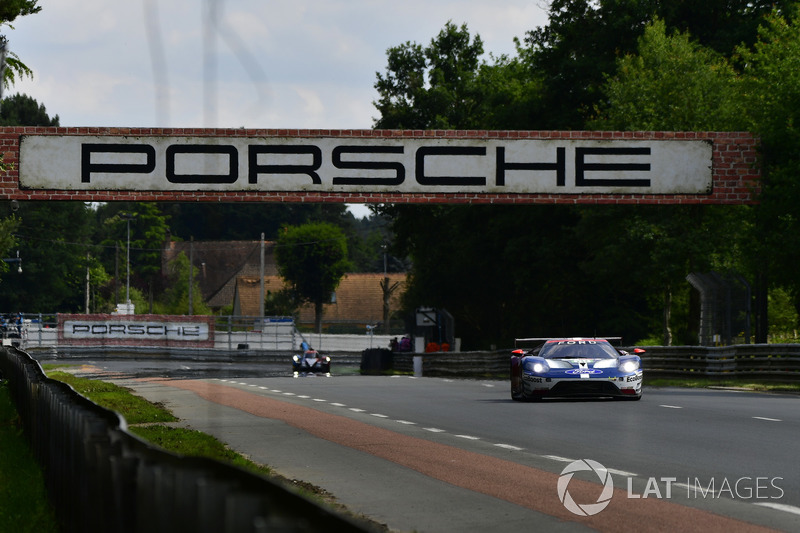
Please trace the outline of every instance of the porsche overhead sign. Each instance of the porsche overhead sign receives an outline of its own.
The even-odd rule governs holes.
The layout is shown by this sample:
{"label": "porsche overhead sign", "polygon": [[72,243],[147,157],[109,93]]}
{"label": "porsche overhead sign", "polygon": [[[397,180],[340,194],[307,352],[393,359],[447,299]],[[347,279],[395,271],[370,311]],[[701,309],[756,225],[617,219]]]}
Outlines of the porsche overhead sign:
{"label": "porsche overhead sign", "polygon": [[293,137],[270,137],[22,135],[20,142],[19,189],[53,189],[69,191],[204,191],[219,192],[286,191],[356,193],[619,194],[709,194],[712,189],[712,141],[706,140],[656,139],[493,139]]}

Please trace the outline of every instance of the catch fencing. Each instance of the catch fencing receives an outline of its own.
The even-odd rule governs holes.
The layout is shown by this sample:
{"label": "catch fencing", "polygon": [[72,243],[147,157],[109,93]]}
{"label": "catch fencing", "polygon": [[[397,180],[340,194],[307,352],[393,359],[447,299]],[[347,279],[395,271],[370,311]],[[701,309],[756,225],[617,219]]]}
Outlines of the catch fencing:
{"label": "catch fencing", "polygon": [[[315,349],[325,352],[360,352],[369,348],[388,347],[393,336],[389,335],[374,334],[373,329],[365,330],[365,334],[319,334],[298,331],[292,317],[261,317],[224,315],[214,317],[214,346],[212,351],[236,353],[255,352],[291,353],[300,350],[302,341],[306,341]],[[23,314],[23,322],[19,325],[11,323],[0,328],[6,345],[14,345],[24,349],[38,350],[59,348],[58,335],[58,314]]]}
{"label": "catch fencing", "polygon": [[66,384],[46,377],[40,365],[26,353],[9,347],[0,348],[0,376],[8,381],[12,397],[35,456],[44,471],[47,491],[62,531],[69,533],[170,533],[188,531],[201,533],[322,532],[335,531],[354,532],[371,531],[367,526],[323,507],[268,479],[210,459],[177,456],[147,443],[127,431],[125,420],[114,412],[100,407],[78,394]]}

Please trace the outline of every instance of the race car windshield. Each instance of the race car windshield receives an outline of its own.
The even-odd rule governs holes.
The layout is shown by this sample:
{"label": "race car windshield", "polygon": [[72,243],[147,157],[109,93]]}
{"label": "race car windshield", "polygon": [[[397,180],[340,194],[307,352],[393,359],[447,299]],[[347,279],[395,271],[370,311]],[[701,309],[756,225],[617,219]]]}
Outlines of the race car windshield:
{"label": "race car windshield", "polygon": [[545,343],[538,356],[550,359],[604,359],[617,358],[618,354],[612,346],[606,342],[586,341],[556,341]]}

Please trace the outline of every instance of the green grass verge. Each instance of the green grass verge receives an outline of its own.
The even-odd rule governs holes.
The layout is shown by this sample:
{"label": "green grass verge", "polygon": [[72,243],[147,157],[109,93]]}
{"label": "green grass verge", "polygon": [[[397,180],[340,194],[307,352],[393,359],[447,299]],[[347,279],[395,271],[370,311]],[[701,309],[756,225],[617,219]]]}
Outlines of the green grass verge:
{"label": "green grass verge", "polygon": [[0,531],[27,533],[42,533],[57,532],[58,528],[54,513],[47,498],[42,470],[34,457],[22,431],[21,422],[13,402],[6,382],[0,380]]}
{"label": "green grass verge", "polygon": [[205,457],[228,463],[261,475],[267,476],[272,473],[268,467],[251,462],[214,437],[199,431],[165,425],[166,423],[179,421],[176,417],[162,405],[150,402],[136,395],[129,389],[107,382],[79,377],[49,366],[45,369],[52,368],[48,373],[48,377],[67,383],[80,394],[101,406],[120,413],[128,423],[129,431],[162,448],[181,455]]}
{"label": "green grass verge", "polygon": [[78,377],[68,372],[55,370],[47,372],[48,377],[61,381],[71,386],[75,391],[99,405],[119,413],[123,416],[129,425],[173,422],[178,420],[172,413],[160,405],[149,402],[140,397],[133,395],[130,390],[111,383]]}

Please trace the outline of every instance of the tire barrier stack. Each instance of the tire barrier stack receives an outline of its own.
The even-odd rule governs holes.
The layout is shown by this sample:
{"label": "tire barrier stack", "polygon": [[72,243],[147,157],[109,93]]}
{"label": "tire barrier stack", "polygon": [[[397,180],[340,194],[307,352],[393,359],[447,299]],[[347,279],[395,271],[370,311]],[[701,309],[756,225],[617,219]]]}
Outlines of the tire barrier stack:
{"label": "tire barrier stack", "polygon": [[63,532],[170,533],[188,531],[201,533],[320,532],[326,531],[359,532],[371,531],[368,525],[334,512],[288,490],[268,479],[210,459],[177,456],[151,445],[128,432],[123,417],[89,401],[64,383],[47,378],[38,362],[12,346],[0,348],[0,375],[9,382],[10,392],[35,455],[44,472],[46,488]]}

